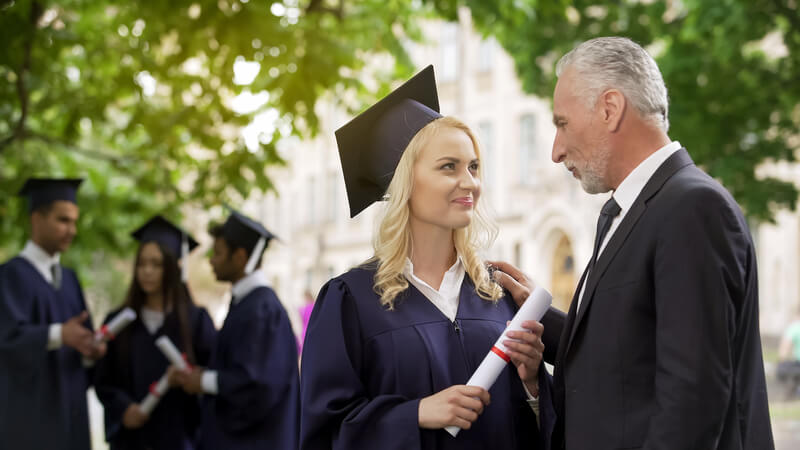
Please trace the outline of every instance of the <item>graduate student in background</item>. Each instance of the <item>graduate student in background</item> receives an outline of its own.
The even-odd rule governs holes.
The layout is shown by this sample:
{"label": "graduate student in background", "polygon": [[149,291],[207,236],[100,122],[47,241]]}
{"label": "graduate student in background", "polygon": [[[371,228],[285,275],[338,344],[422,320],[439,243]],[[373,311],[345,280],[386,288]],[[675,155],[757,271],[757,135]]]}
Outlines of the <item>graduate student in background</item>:
{"label": "graduate student in background", "polygon": [[[375,256],[364,264],[329,281],[320,292],[307,331],[302,360],[301,449],[528,449],[545,449],[547,432],[537,427],[536,409],[549,403],[536,375],[542,358],[541,324],[527,320],[522,326],[529,331],[515,332],[507,342],[511,364],[503,371],[489,393],[482,388],[464,385],[504,330],[517,307],[491,279],[478,252],[491,243],[493,227],[481,209],[480,149],[472,131],[459,120],[440,115],[433,68],[429,67],[336,132],[352,217],[382,198],[389,197],[375,240]],[[547,430],[552,422],[552,408],[542,407],[539,411],[542,429]],[[455,438],[443,429],[450,425],[463,429]]]}
{"label": "graduate student in background", "polygon": [[229,312],[219,333],[213,357],[207,368],[198,367],[188,373],[171,367],[171,379],[190,393],[204,393],[204,399],[201,430],[201,448],[234,450],[263,448],[296,449],[299,430],[299,383],[296,342],[287,313],[275,293],[268,285],[264,274],[258,269],[264,249],[274,236],[259,223],[233,210],[226,223],[209,230],[214,238],[211,265],[218,280],[232,283],[232,298]]}
{"label": "graduate student in background", "polygon": [[90,319],[80,284],[74,272],[60,265],[60,255],[69,248],[75,236],[79,210],[75,197],[81,179],[42,179],[32,178],[27,180],[19,194],[27,198],[31,228],[30,238],[20,254],[0,266],[0,447],[18,450],[60,449],[83,450],[90,448],[86,390],[90,382],[90,366],[105,353],[105,343],[95,343]]}
{"label": "graduate student in background", "polygon": [[205,365],[209,363],[216,335],[216,331],[206,310],[195,305],[184,282],[188,253],[198,245],[194,239],[172,223],[160,216],[156,216],[131,234],[140,243],[136,256],[132,281],[125,301],[121,308],[110,313],[105,322],[110,322],[123,308],[130,308],[137,313],[137,319],[109,343],[107,356],[98,363],[96,370],[95,389],[105,411],[106,438],[112,450],[139,449],[166,450],[188,450],[197,448],[197,435],[200,419],[200,402],[197,396],[187,394],[182,389],[170,389],[149,416],[140,410],[140,402],[147,396],[151,384],[159,379],[167,370],[169,363],[155,344],[156,339],[166,335],[179,349],[191,365]]}

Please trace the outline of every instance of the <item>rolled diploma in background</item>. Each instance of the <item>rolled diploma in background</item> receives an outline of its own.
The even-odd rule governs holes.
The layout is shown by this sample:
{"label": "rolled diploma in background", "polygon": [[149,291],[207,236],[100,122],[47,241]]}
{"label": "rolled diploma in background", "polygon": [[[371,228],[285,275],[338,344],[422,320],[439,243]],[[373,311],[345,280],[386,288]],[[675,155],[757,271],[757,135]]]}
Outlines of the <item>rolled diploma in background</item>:
{"label": "rolled diploma in background", "polygon": [[149,416],[160,400],[162,396],[166,393],[169,387],[167,373],[165,373],[159,380],[150,386],[150,392],[140,404],[140,410]]}
{"label": "rolled diploma in background", "polygon": [[137,315],[131,308],[126,308],[119,312],[113,319],[96,331],[95,336],[95,341],[99,342],[103,341],[107,342],[113,339],[129,324],[136,319]]}
{"label": "rolled diploma in background", "polygon": [[161,351],[171,364],[182,370],[192,369],[186,361],[183,356],[177,348],[167,336],[162,336],[155,341],[156,345]]}
{"label": "rolled diploma in background", "polygon": [[[507,349],[503,343],[507,339],[506,334],[510,331],[527,331],[520,325],[525,321],[529,320],[540,321],[551,305],[552,297],[550,293],[541,287],[536,287],[512,319],[509,324],[466,384],[470,386],[477,386],[489,390],[510,360],[506,353]],[[446,431],[455,437],[461,429],[455,426],[447,426]]]}

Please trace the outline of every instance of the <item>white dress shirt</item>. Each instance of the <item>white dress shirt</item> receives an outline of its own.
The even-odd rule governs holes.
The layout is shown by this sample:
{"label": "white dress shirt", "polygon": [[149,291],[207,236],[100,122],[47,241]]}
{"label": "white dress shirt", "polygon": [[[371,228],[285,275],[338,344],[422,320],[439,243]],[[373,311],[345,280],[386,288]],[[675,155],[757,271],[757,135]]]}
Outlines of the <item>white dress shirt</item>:
{"label": "white dress shirt", "polygon": [[[48,283],[53,284],[53,276],[51,271],[52,265],[60,263],[60,254],[51,255],[31,240],[29,240],[21,252],[19,256],[29,261]],[[48,335],[47,350],[54,350],[62,347],[61,323],[54,323],[49,326]]]}
{"label": "white dress shirt", "polygon": [[[596,258],[599,259],[607,244],[641,192],[649,180],[663,163],[678,150],[682,148],[681,144],[677,141],[673,141],[650,155],[644,160],[633,170],[628,175],[620,184],[614,192],[612,196],[620,207],[620,213],[613,219],[610,227],[601,244]],[[586,283],[589,277],[589,273],[587,273],[578,300],[578,312],[581,305]]]}
{"label": "white dress shirt", "polygon": [[458,256],[456,261],[445,273],[438,290],[432,287],[414,274],[413,264],[410,259],[406,258],[406,265],[404,271],[404,275],[410,283],[414,286],[442,312],[451,322],[455,320],[457,312],[461,287],[465,274],[465,270],[460,258]]}
{"label": "white dress shirt", "polygon": [[[456,261],[445,273],[441,283],[439,289],[435,289],[414,274],[413,268],[413,264],[410,259],[406,258],[406,265],[404,271],[404,275],[410,283],[414,286],[446,316],[451,322],[455,320],[459,303],[461,287],[466,273],[459,255]],[[539,422],[539,402],[538,398],[531,395],[524,383],[523,384],[524,389],[528,398],[528,403],[536,415],[537,423]]]}
{"label": "white dress shirt", "polygon": [[[236,282],[232,287],[232,301],[235,306],[253,290],[259,287],[268,286],[266,276],[260,270],[255,271]],[[205,370],[201,377],[201,385],[204,393],[214,395],[218,394],[218,372],[213,370]]]}
{"label": "white dress shirt", "polygon": [[140,317],[144,325],[147,330],[151,335],[155,334],[158,329],[162,327],[165,317],[165,312],[152,309],[146,307],[142,307],[140,313]]}

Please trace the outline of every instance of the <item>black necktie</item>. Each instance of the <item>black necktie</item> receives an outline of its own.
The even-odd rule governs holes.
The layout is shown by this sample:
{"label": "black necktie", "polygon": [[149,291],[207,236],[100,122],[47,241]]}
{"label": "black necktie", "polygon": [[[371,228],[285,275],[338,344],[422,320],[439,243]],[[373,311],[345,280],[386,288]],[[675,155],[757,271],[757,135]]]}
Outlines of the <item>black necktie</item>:
{"label": "black necktie", "polygon": [[615,217],[619,215],[621,209],[612,196],[604,205],[599,216],[597,225],[596,238],[593,253],[590,261],[589,268],[591,270],[596,262],[600,247]]}
{"label": "black necktie", "polygon": [[60,289],[62,280],[62,272],[60,264],[55,263],[51,265],[52,285],[56,290]]}

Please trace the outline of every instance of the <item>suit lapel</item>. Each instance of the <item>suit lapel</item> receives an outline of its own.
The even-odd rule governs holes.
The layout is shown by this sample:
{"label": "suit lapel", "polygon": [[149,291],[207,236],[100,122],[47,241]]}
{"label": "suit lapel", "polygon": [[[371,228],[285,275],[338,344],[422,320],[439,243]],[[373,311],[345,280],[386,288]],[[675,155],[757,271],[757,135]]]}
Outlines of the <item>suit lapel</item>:
{"label": "suit lapel", "polygon": [[[584,293],[581,307],[571,327],[566,330],[569,334],[564,354],[568,351],[576,332],[588,310],[598,284],[608,267],[646,209],[647,203],[679,169],[693,163],[687,151],[682,148],[669,157],[654,173],[632,205],[617,229],[611,237],[588,277],[584,274],[586,286]],[[577,302],[577,297],[580,292],[580,284],[572,303]]]}

